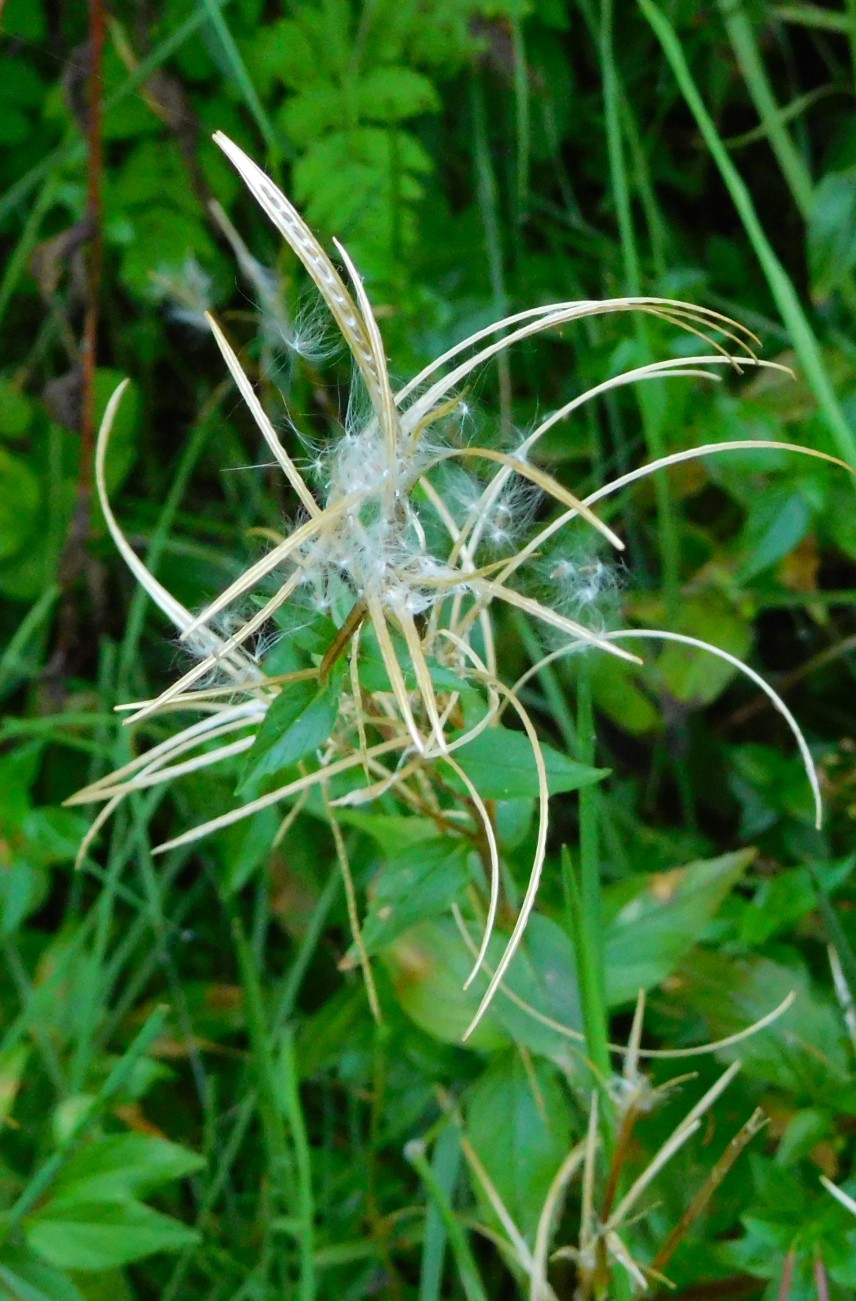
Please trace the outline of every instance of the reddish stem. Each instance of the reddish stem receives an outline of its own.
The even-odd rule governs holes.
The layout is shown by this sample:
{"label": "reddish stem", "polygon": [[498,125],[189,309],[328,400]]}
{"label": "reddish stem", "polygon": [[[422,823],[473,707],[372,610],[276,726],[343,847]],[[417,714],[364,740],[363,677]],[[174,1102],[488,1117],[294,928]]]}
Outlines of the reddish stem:
{"label": "reddish stem", "polygon": [[792,1249],[787,1255],[784,1263],[777,1301],[788,1301],[792,1283],[795,1265],[795,1253]]}
{"label": "reddish stem", "polygon": [[87,134],[88,157],[87,176],[87,223],[90,233],[87,267],[87,296],[82,353],[83,385],[81,423],[81,457],[79,502],[88,503],[93,467],[95,435],[95,382],[100,290],[103,253],[103,239],[101,219],[101,185],[103,165],[102,71],[106,29],[104,0],[89,0],[89,60]]}

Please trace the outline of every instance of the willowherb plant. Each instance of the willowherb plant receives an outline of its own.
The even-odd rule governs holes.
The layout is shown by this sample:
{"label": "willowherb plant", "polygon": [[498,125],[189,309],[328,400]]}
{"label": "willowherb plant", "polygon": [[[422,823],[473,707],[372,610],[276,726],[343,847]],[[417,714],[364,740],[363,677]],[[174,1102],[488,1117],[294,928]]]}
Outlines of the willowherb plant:
{"label": "willowherb plant", "polygon": [[[603,630],[585,622],[610,574],[601,560],[558,550],[555,541],[573,521],[586,525],[619,552],[623,541],[594,511],[598,502],[661,467],[727,450],[783,448],[843,464],[822,452],[764,440],[715,443],[674,453],[605,484],[581,500],[533,461],[540,438],[591,400],[623,385],[677,377],[717,378],[717,367],[782,366],[755,358],[751,333],[713,310],[655,297],[555,303],[510,315],[456,344],[397,391],[393,388],[378,324],[359,276],[341,244],[335,246],[351,282],[349,287],[289,201],[245,153],[219,132],[216,141],[307,270],[349,349],[368,406],[355,400],[345,428],[328,446],[314,449],[306,476],[284,447],[222,329],[206,316],[226,365],[298,503],[294,527],[200,613],[192,616],[147,570],[124,538],[105,494],[105,457],[122,386],[109,403],[97,444],[96,483],[109,529],[128,566],[198,658],[191,669],[154,699],[128,705],[131,723],[173,710],[196,710],[201,718],[72,798],[103,803],[82,851],[124,795],[251,751],[244,802],[160,846],[161,851],[193,841],[264,809],[291,801],[286,826],[309,798],[321,799],[345,873],[358,948],[359,930],[337,810],[389,794],[478,847],[488,878],[483,934],[468,983],[484,965],[500,901],[500,856],[491,810],[461,762],[468,745],[511,710],[528,740],[537,781],[538,829],[528,885],[508,942],[492,972],[470,1030],[477,1024],[506,974],[533,906],[545,857],[550,786],[543,748],[520,693],[527,680],[553,658],[590,649],[639,664],[624,643],[641,637],[683,642],[722,657],[753,679],[784,717],[798,742],[820,817],[818,782],[804,737],[786,705],[749,667],[713,646],[667,630]],[[507,451],[467,441],[468,411],[457,391],[473,372],[520,340],[585,317],[626,312],[648,313],[706,341],[701,355],[661,360],[611,377],[562,405]],[[503,680],[494,642],[492,612],[497,603],[517,609],[560,643],[513,686]],[[289,610],[330,633],[302,667],[277,674],[257,651]],[[220,224],[257,291],[270,298],[269,281],[221,215]],[[555,599],[538,600],[513,581],[525,565],[551,582]],[[547,523],[531,524],[533,493],[561,508]],[[256,793],[272,773],[289,768],[288,781]],[[281,305],[272,315],[286,333],[291,329]],[[236,614],[253,601],[255,612]]]}

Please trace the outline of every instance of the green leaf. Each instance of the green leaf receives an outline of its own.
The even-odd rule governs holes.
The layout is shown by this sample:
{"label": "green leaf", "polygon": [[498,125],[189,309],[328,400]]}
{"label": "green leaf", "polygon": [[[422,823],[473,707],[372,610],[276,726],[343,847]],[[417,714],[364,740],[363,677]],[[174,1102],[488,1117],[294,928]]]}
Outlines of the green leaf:
{"label": "green leaf", "polygon": [[469,846],[450,837],[433,838],[389,857],[374,882],[372,901],[363,926],[362,937],[366,949],[370,955],[388,945],[395,937],[419,922],[442,913],[460,899],[467,883]]}
{"label": "green leaf", "polygon": [[[697,597],[683,599],[676,617],[670,620],[663,601],[657,600],[636,602],[636,611],[647,625],[664,628],[705,641],[742,660],[748,655],[752,642],[752,626],[720,591],[712,589]],[[699,707],[715,700],[740,670],[701,648],[665,642],[653,667],[642,671],[646,682],[661,681],[673,698]]]}
{"label": "green leaf", "polygon": [[270,858],[277,830],[283,814],[275,808],[260,811],[250,818],[242,820],[222,832],[212,849],[223,866],[222,888],[227,896],[237,893]]}
{"label": "green leaf", "polygon": [[[579,1043],[538,1018],[539,1014],[571,1032],[580,1032],[581,1019],[574,954],[568,934],[553,920],[534,912],[502,988],[514,997],[499,992],[474,1034],[467,1041],[466,1047],[487,1051],[515,1043],[557,1063],[566,1073],[579,1069]],[[411,1019],[431,1036],[444,1042],[459,1043],[477,1008],[488,978],[482,973],[466,991],[463,986],[472,966],[472,956],[451,917],[421,923],[398,937],[380,955],[390,975],[398,1002]],[[508,940],[508,934],[496,931],[488,947],[487,966],[494,970]]]}
{"label": "green leaf", "polygon": [[285,686],[269,708],[249,754],[238,789],[239,794],[263,777],[296,763],[311,754],[329,738],[337,719],[342,676],[341,670],[333,675],[328,683],[320,687],[315,680],[293,682]]}
{"label": "green leaf", "polygon": [[814,190],[813,203],[809,218],[808,241],[808,255],[813,297],[822,301],[844,282],[856,265],[856,167],[843,171],[830,173],[821,178]]}
{"label": "green leaf", "polygon": [[707,1039],[719,1039],[744,1029],[768,1013],[793,992],[798,996],[791,1007],[769,1028],[722,1052],[723,1057],[741,1059],[744,1074],[792,1095],[796,1103],[825,1107],[836,1115],[846,1114],[856,1106],[856,1093],[849,1056],[843,1041],[839,1010],[813,986],[808,974],[797,965],[789,966],[763,958],[739,959],[732,955],[698,949],[679,972],[678,996],[683,1017],[688,1008],[703,1020]]}
{"label": "green leaf", "polygon": [[[511,799],[538,796],[538,777],[532,747],[525,734],[502,727],[490,727],[465,746],[455,752],[457,762],[477,788],[483,799]],[[541,744],[550,794],[573,791],[600,781],[608,774],[608,770],[593,768],[573,761],[546,744]]]}
{"label": "green leaf", "polygon": [[25,859],[17,855],[12,863],[4,866],[0,860],[0,931],[6,935],[12,934],[26,917],[36,910],[46,897],[49,882],[47,875]]}
{"label": "green leaf", "polygon": [[200,1169],[205,1163],[202,1157],[186,1148],[151,1136],[129,1133],[99,1138],[83,1146],[67,1161],[52,1188],[51,1202],[102,1202],[126,1200],[143,1196],[161,1185],[181,1178]]}
{"label": "green leaf", "polygon": [[40,807],[27,812],[22,821],[21,830],[28,845],[29,857],[40,866],[51,866],[58,863],[74,861],[87,826],[86,819],[70,810],[50,807]]}
{"label": "green leaf", "polygon": [[738,575],[740,582],[746,582],[781,560],[804,538],[811,522],[811,510],[804,496],[786,485],[778,485],[758,494],[752,502],[741,540],[742,549],[747,553],[747,559],[741,567]]}
{"label": "green leaf", "polygon": [[0,1293],[12,1301],[84,1301],[83,1295],[65,1275],[27,1249],[6,1245],[0,1251]]}
{"label": "green leaf", "polygon": [[[328,616],[295,603],[288,603],[275,612],[274,621],[282,632],[287,643],[293,643],[298,649],[312,655],[323,656],[335,639],[338,631],[337,626]],[[274,649],[274,653],[284,642],[278,642]],[[286,671],[270,667],[268,671]]]}
{"label": "green leaf", "polygon": [[[515,1223],[531,1243],[550,1184],[571,1145],[569,1101],[556,1068],[541,1060],[526,1065],[516,1050],[499,1055],[470,1093],[466,1110],[467,1134],[482,1164]],[[489,1208],[477,1177],[471,1174],[471,1182],[485,1208],[484,1213],[495,1224],[496,1216]]]}
{"label": "green leaf", "polygon": [[747,849],[706,861],[694,862],[672,871],[630,879],[604,891],[605,908],[614,912],[606,930],[605,959],[607,998],[611,1006],[634,1001],[640,989],[649,989],[662,983],[676,968],[684,956],[701,938],[706,924],[755,857],[756,850]]}
{"label": "green leaf", "polygon": [[199,1240],[199,1234],[178,1221],[157,1212],[137,1201],[109,1202],[51,1202],[26,1221],[25,1232],[28,1244],[51,1264],[61,1269],[82,1270],[99,1270],[113,1268],[161,1251],[176,1251],[195,1245]]}
{"label": "green leaf", "polygon": [[25,435],[32,421],[34,405],[31,399],[23,393],[17,385],[7,380],[0,380],[0,436],[10,439],[20,438]]}
{"label": "green leaf", "polygon": [[440,102],[433,85],[427,77],[409,68],[389,66],[374,68],[361,78],[356,89],[356,102],[361,119],[380,123],[397,121],[439,110]]}
{"label": "green leaf", "polygon": [[0,1050],[0,1126],[4,1126],[13,1109],[30,1053],[29,1044],[15,1044],[10,1047]]}
{"label": "green leaf", "polygon": [[0,449],[0,481],[2,488],[0,495],[0,560],[13,555],[24,547],[35,531],[38,522],[41,493],[38,480],[23,458]]}
{"label": "green leaf", "polygon": [[26,41],[39,42],[46,38],[47,32],[45,16],[40,6],[28,0],[9,0],[3,7],[3,31],[7,41],[17,37]]}
{"label": "green leaf", "polygon": [[337,810],[337,821],[356,828],[373,838],[387,854],[397,855],[436,836],[436,825],[431,819],[412,815],[406,817],[344,807]]}

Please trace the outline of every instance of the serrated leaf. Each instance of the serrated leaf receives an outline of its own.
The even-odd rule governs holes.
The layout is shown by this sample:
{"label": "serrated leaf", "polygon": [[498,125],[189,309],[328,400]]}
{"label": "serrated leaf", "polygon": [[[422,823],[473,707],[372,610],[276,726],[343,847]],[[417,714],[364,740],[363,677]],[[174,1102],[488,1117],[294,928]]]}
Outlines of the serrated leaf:
{"label": "serrated leaf", "polygon": [[326,81],[316,81],[289,98],[283,108],[280,116],[283,129],[296,145],[308,146],[321,135],[335,128],[341,121],[347,110],[347,100],[340,87]]}
{"label": "serrated leaf", "polygon": [[[484,799],[535,798],[538,794],[538,775],[532,748],[526,734],[502,727],[490,727],[454,753],[457,761]],[[573,791],[600,781],[608,774],[608,770],[594,768],[575,762],[545,743],[541,747],[545,763],[548,788],[551,794]]]}
{"label": "serrated leaf", "polygon": [[387,66],[373,68],[362,77],[356,86],[356,101],[361,118],[368,121],[381,122],[400,121],[429,112],[439,111],[440,103],[432,82],[424,75],[406,67]]}
{"label": "serrated leaf", "polygon": [[338,713],[341,675],[338,671],[324,687],[313,680],[289,683],[280,693],[269,708],[249,753],[243,774],[237,789],[240,794],[263,777],[296,763],[316,751],[330,737]]}
{"label": "serrated leaf", "polygon": [[390,943],[394,938],[419,922],[444,912],[462,896],[468,877],[468,846],[449,837],[431,839],[389,857],[374,882],[372,901],[363,926],[362,939],[368,953],[373,954]]}

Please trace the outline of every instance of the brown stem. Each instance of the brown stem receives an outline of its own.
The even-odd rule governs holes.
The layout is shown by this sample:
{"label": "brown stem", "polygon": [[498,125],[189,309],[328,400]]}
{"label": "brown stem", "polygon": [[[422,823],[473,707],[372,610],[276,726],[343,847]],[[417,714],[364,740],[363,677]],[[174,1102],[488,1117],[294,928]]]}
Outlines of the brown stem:
{"label": "brown stem", "polygon": [[87,174],[87,222],[90,232],[87,266],[87,297],[82,354],[83,386],[81,429],[81,458],[79,500],[85,497],[87,504],[90,496],[95,442],[95,381],[101,276],[103,256],[103,234],[101,218],[101,188],[103,168],[103,144],[102,77],[106,24],[103,0],[89,0],[90,38],[87,132],[88,159]]}
{"label": "brown stem", "polygon": [[662,1271],[693,1223],[704,1211],[711,1198],[726,1176],[750,1140],[767,1124],[767,1118],[761,1109],[756,1109],[733,1138],[710,1172],[705,1182],[696,1194],[656,1255],[650,1268],[655,1271]]}
{"label": "brown stem", "polygon": [[818,1301],[829,1301],[829,1289],[827,1276],[824,1264],[820,1256],[817,1256],[814,1265],[814,1276],[816,1285]]}
{"label": "brown stem", "polygon": [[795,1265],[795,1253],[792,1249],[788,1253],[785,1259],[777,1300],[778,1301],[788,1301],[790,1294]]}
{"label": "brown stem", "polygon": [[353,606],[338,632],[322,658],[319,671],[320,683],[325,684],[329,676],[330,671],[341,656],[363,622],[367,612],[365,604],[362,599],[358,599]]}
{"label": "brown stem", "polygon": [[74,588],[85,567],[87,542],[89,537],[95,441],[95,387],[103,242],[101,215],[101,186],[103,167],[102,113],[103,64],[106,24],[103,0],[89,0],[89,30],[86,125],[87,153],[87,198],[85,224],[88,240],[83,335],[80,347],[81,399],[80,406],[80,460],[75,506],[59,565],[59,579],[62,595],[58,621],[57,648],[47,672],[59,683],[66,670],[76,642],[78,620]]}
{"label": "brown stem", "polygon": [[630,1105],[622,1120],[616,1139],[607,1179],[600,1215],[601,1222],[606,1223],[609,1219],[617,1193],[621,1174],[626,1160],[630,1139],[640,1113],[637,1107]]}

